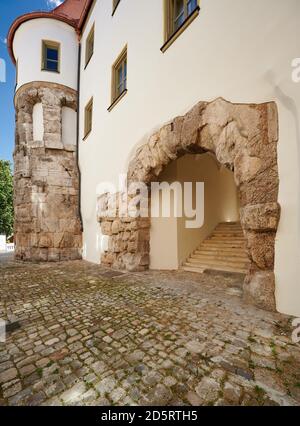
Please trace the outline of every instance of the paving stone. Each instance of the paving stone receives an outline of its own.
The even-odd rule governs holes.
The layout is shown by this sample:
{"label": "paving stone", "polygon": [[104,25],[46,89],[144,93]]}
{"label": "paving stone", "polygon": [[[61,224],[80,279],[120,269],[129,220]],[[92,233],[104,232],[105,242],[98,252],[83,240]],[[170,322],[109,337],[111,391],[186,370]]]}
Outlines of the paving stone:
{"label": "paving stone", "polygon": [[8,398],[13,396],[15,395],[22,390],[22,385],[20,381],[17,382],[5,390],[3,390],[3,396],[4,398]]}
{"label": "paving stone", "polygon": [[95,386],[96,389],[102,397],[109,393],[114,389],[116,385],[116,381],[112,378],[105,378],[97,384]]}
{"label": "paving stone", "polygon": [[116,403],[125,398],[126,394],[125,390],[121,388],[116,388],[110,393],[110,397],[114,403]]}
{"label": "paving stone", "polygon": [[0,383],[5,383],[10,381],[16,378],[18,374],[17,369],[15,368],[9,368],[8,370],[4,370],[0,375]]}
{"label": "paving stone", "polygon": [[59,342],[59,339],[57,338],[53,338],[48,340],[45,342],[45,345],[49,346],[53,346],[55,343]]}
{"label": "paving stone", "polygon": [[[263,312],[245,304],[240,298],[232,297],[225,289],[236,287],[236,282],[230,277],[191,274],[180,272],[162,272],[152,271],[121,276],[113,280],[102,277],[103,267],[80,261],[53,264],[30,264],[0,261],[1,292],[8,295],[2,316],[9,317],[13,312],[22,317],[26,300],[26,319],[19,331],[11,335],[6,346],[0,347],[0,405],[135,405],[149,404],[168,405],[300,405],[300,393],[297,384],[300,380],[300,349],[291,344],[290,319],[279,314]],[[273,325],[281,324],[281,328]]]}
{"label": "paving stone", "polygon": [[28,376],[29,375],[35,371],[36,369],[36,367],[35,366],[31,364],[32,365],[27,365],[19,369],[20,375],[24,377]]}
{"label": "paving stone", "polygon": [[226,382],[224,386],[223,393],[224,399],[234,404],[235,405],[239,405],[240,400],[242,395],[242,391],[241,387],[232,383],[228,382]]}
{"label": "paving stone", "polygon": [[206,377],[204,377],[199,384],[195,387],[196,392],[202,400],[206,404],[216,400],[217,399],[219,395],[220,387],[219,383],[213,379]]}
{"label": "paving stone", "polygon": [[71,389],[70,389],[64,392],[60,397],[66,404],[70,403],[75,402],[80,399],[81,395],[86,391],[86,387],[84,383],[82,382],[75,384]]}
{"label": "paving stone", "polygon": [[166,405],[172,400],[173,396],[172,392],[165,386],[161,384],[158,384],[147,396],[151,405],[157,405],[162,406]]}
{"label": "paving stone", "polygon": [[202,405],[203,400],[197,393],[189,391],[185,398],[192,406],[198,406]]}
{"label": "paving stone", "polygon": [[191,341],[186,344],[186,347],[189,352],[198,354],[203,352],[205,347],[205,344],[197,341]]}

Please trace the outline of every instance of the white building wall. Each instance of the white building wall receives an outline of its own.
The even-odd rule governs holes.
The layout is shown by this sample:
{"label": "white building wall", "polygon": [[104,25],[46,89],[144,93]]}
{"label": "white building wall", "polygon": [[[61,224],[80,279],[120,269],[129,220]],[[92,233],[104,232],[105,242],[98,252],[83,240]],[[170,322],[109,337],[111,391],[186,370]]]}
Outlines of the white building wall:
{"label": "white building wall", "polygon": [[[80,143],[80,162],[82,173],[82,198],[86,259],[98,263],[101,251],[97,245],[100,231],[96,218],[96,185],[103,180],[117,182],[119,173],[126,172],[128,163],[137,145],[143,143],[153,131],[176,116],[184,113],[201,100],[210,101],[221,96],[230,102],[255,103],[276,101],[279,112],[279,131],[280,139],[278,148],[280,185],[279,201],[282,207],[282,215],[276,242],[276,298],[279,311],[300,316],[300,229],[299,188],[300,141],[299,124],[300,86],[291,81],[291,60],[300,55],[299,41],[300,37],[300,2],[296,0],[275,1],[271,0],[202,0],[200,14],[186,30],[164,54],[159,50],[163,43],[163,0],[122,0],[112,18],[112,1],[102,1],[98,0],[87,23],[82,40],[83,45],[91,27],[95,21],[95,53],[85,71],[82,61],[81,90],[81,116],[80,135],[83,136],[84,107],[90,98],[94,96],[94,116],[92,133],[85,141]],[[111,102],[111,66],[126,44],[128,48],[128,93],[111,112],[106,111]],[[82,59],[86,53],[83,47]]]}
{"label": "white building wall", "polygon": [[[23,85],[35,81],[43,81],[61,84],[77,90],[78,50],[78,42],[76,33],[74,28],[63,22],[52,19],[41,18],[24,22],[17,30],[14,37],[13,50],[17,64],[17,89]],[[61,56],[60,73],[42,71],[42,40],[54,41],[60,43],[61,47]]]}
{"label": "white building wall", "polygon": [[[232,172],[220,166],[214,157],[208,154],[196,155],[190,155],[184,156],[168,165],[159,177],[160,182],[166,182],[170,184],[177,182],[181,183],[181,189],[186,181],[193,184],[193,209],[196,205],[196,195],[195,186],[196,182],[202,182],[204,186],[204,207],[200,198],[197,202],[203,206],[204,218],[204,225],[200,228],[188,228],[185,222],[196,219],[185,217],[185,210],[183,205],[183,217],[174,218],[174,203],[171,207],[172,218],[164,218],[160,211],[160,217],[151,219],[150,240],[150,269],[178,269],[195,249],[199,246],[201,242],[209,236],[220,222],[234,222],[239,220],[237,190]],[[158,198],[152,193],[151,206],[157,209],[157,202],[161,208],[164,201],[162,197]],[[171,199],[173,204],[173,192],[171,192]],[[184,190],[182,190],[182,200],[184,197]],[[199,210],[198,218],[202,217]]]}

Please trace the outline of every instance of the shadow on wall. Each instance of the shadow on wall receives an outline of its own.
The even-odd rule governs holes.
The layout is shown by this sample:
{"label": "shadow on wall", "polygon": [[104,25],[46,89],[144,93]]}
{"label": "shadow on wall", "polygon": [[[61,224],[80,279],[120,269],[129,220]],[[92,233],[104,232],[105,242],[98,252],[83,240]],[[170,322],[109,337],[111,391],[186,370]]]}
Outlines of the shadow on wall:
{"label": "shadow on wall", "polygon": [[[293,118],[295,126],[295,132],[297,144],[297,152],[298,166],[298,170],[300,170],[300,127],[299,112],[296,103],[293,98],[284,93],[280,87],[275,81],[276,79],[274,71],[269,70],[265,75],[266,81],[271,85],[274,90],[276,96],[291,114]],[[300,209],[298,209],[298,217],[297,224],[298,228],[297,231],[297,235],[300,235]],[[300,195],[298,190],[297,192],[297,204],[299,207],[300,201]],[[298,171],[298,188],[300,188],[300,174]]]}

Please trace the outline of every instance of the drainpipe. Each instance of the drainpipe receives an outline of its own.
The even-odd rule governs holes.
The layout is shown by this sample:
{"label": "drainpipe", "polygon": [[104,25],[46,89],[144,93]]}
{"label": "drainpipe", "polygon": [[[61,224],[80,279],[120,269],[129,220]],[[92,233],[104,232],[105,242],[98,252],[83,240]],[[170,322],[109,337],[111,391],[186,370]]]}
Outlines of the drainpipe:
{"label": "drainpipe", "polygon": [[78,215],[80,219],[81,227],[81,232],[83,232],[83,224],[81,206],[81,172],[79,162],[79,131],[80,109],[80,82],[81,60],[81,44],[79,41],[78,50],[78,68],[77,73],[78,71],[77,78],[77,122],[76,127],[77,125],[76,132],[76,159],[78,171],[79,185],[78,209]]}

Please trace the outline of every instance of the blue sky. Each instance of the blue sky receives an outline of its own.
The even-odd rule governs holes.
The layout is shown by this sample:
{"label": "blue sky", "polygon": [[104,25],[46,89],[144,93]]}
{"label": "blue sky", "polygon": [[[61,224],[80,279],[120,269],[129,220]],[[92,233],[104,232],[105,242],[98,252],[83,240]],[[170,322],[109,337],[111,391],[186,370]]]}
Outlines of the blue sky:
{"label": "blue sky", "polygon": [[61,1],[57,0],[0,0],[0,61],[4,60],[6,64],[6,83],[0,82],[0,159],[6,159],[12,161],[12,156],[14,148],[14,140],[15,118],[13,103],[13,99],[15,82],[15,68],[7,52],[6,39],[9,28],[15,18],[25,13],[38,10],[51,10]]}

